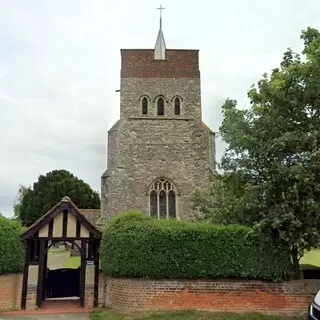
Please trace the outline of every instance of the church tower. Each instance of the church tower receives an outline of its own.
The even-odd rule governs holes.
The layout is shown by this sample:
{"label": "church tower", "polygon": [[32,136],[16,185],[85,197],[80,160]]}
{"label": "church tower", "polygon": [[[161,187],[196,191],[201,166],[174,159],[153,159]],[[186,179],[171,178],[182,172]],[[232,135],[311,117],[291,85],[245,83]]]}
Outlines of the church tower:
{"label": "church tower", "polygon": [[162,29],[162,18],[160,14],[160,27],[154,49],[121,49],[120,118],[108,132],[107,169],[102,176],[101,195],[101,224],[112,215],[129,210],[136,210],[148,213],[157,218],[165,218],[192,219],[195,213],[192,208],[191,198],[196,190],[208,188],[210,174],[215,168],[215,134],[202,122],[201,113],[201,101],[200,78],[198,50],[189,50],[167,49]]}

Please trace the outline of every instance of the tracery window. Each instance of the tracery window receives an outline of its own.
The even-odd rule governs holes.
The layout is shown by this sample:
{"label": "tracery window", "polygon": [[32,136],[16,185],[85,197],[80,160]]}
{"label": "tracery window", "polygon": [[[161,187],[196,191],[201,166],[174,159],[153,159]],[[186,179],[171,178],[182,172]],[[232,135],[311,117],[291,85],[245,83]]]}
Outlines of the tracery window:
{"label": "tracery window", "polygon": [[161,218],[176,218],[176,190],[172,182],[168,180],[164,179],[158,179],[151,186],[149,195],[150,199],[150,216],[160,219]]}
{"label": "tracery window", "polygon": [[157,115],[164,115],[164,100],[161,96],[157,101]]}
{"label": "tracery window", "polygon": [[148,113],[148,101],[146,97],[145,96],[142,100],[142,113],[143,115],[147,115]]}
{"label": "tracery window", "polygon": [[181,111],[180,100],[177,96],[174,101],[174,114],[176,115],[180,115]]}

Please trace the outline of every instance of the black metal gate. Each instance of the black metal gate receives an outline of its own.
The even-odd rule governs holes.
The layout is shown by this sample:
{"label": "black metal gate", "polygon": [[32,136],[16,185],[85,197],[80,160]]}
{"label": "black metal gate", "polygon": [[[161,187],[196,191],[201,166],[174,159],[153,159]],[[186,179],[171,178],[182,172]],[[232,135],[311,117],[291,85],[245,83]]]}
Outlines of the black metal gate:
{"label": "black metal gate", "polygon": [[46,285],[46,297],[49,298],[73,297],[80,297],[80,266],[78,269],[64,268],[62,269],[48,270]]}

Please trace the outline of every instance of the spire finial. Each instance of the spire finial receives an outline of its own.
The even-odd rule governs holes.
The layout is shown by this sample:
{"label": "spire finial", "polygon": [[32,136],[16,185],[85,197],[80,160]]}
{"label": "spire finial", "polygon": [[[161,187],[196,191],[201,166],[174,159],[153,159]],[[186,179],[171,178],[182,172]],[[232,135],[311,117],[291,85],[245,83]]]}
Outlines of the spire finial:
{"label": "spire finial", "polygon": [[166,9],[160,5],[160,7],[156,9],[160,10],[160,28],[158,34],[154,51],[154,58],[157,60],[164,60],[165,58],[166,50],[166,46],[162,30],[162,10]]}
{"label": "spire finial", "polygon": [[162,29],[162,10],[166,9],[163,7],[162,6],[160,3],[160,7],[156,9],[160,10],[160,29]]}

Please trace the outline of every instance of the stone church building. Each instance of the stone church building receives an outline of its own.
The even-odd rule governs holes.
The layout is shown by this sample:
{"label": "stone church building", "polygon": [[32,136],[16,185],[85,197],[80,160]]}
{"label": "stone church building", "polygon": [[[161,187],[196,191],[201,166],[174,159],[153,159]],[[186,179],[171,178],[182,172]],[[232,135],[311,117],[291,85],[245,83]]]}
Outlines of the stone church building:
{"label": "stone church building", "polygon": [[160,28],[154,49],[121,49],[121,56],[120,118],[108,132],[107,169],[102,175],[101,188],[101,216],[99,224],[104,222],[111,216],[124,211],[135,210],[146,212],[157,218],[169,218],[188,219],[194,216],[191,199],[195,190],[207,188],[210,174],[215,168],[215,134],[202,122],[200,77],[199,62],[199,50],[167,49],[164,37],[160,17]]}

